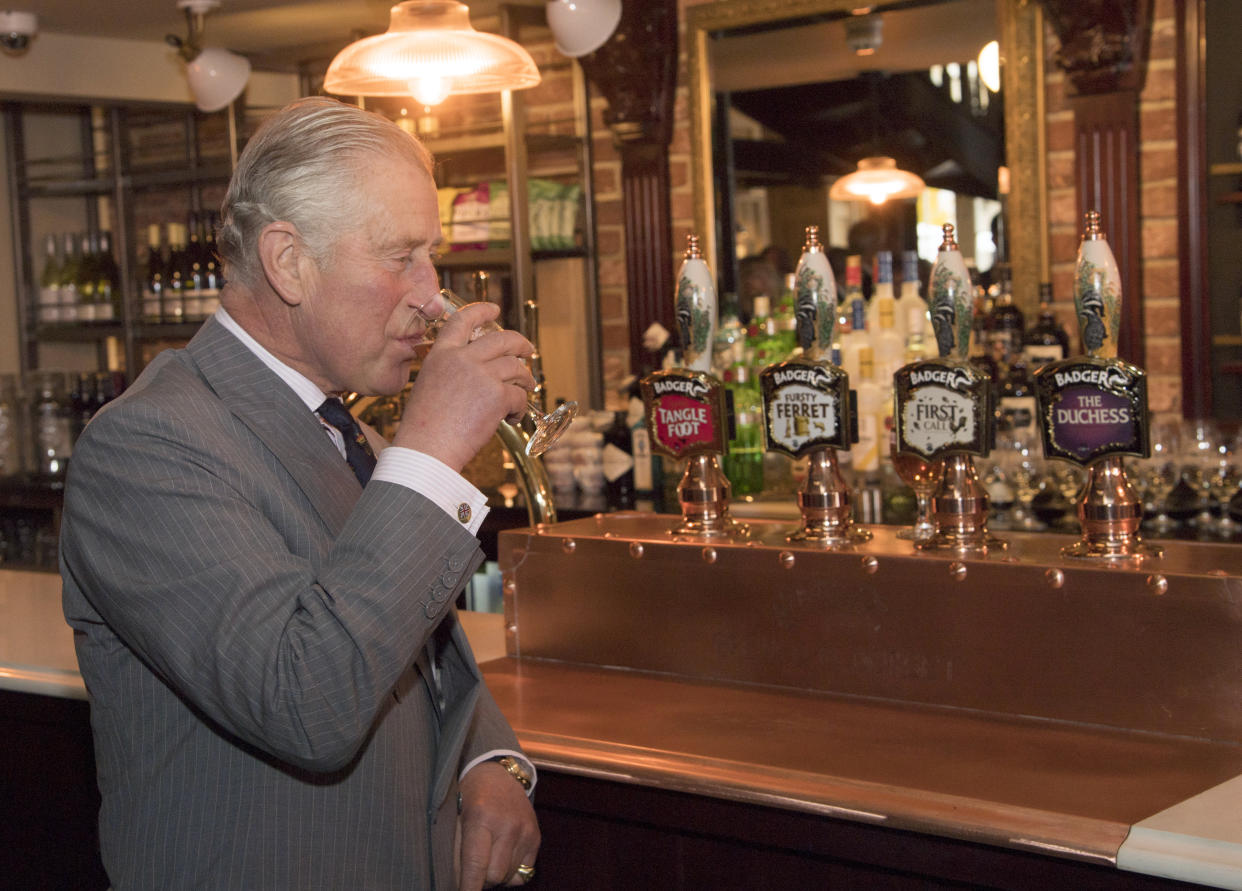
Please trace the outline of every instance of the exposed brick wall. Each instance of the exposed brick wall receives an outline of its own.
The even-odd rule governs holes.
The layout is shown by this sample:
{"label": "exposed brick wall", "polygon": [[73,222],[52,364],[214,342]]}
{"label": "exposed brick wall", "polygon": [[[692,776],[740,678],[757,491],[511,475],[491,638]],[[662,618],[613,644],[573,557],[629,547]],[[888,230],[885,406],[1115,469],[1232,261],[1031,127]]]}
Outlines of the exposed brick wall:
{"label": "exposed brick wall", "polygon": [[[1149,407],[1153,413],[1180,413],[1181,402],[1180,339],[1179,333],[1178,250],[1174,0],[1155,0],[1149,61],[1139,109],[1141,242],[1142,248],[1142,294],[1125,294],[1125,299],[1144,299],[1146,362],[1149,375]],[[1076,341],[1072,302],[1072,278],[1080,234],[1074,178],[1073,115],[1067,96],[1067,80],[1052,61],[1059,44],[1050,26],[1046,30],[1046,125],[1048,156],[1048,217],[1053,287],[1058,315]]]}

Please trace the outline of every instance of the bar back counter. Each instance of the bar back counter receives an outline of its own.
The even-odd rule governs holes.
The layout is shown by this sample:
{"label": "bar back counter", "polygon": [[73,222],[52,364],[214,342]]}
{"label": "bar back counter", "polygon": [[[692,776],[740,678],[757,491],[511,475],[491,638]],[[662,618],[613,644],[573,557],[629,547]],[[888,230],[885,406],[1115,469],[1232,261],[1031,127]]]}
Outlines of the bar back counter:
{"label": "bar back counter", "polygon": [[1175,887],[1182,881],[1242,888],[1242,548],[1170,541],[1161,560],[1090,562],[1061,556],[1069,536],[1006,532],[1010,548],[974,555],[921,553],[883,526],[869,542],[834,550],[786,541],[790,523],[754,519],[749,540],[672,536],[673,516],[623,512],[500,534],[508,657],[483,665],[487,681],[542,773],[536,797],[545,839],[539,870],[548,887],[922,887],[957,884],[1004,888]]}

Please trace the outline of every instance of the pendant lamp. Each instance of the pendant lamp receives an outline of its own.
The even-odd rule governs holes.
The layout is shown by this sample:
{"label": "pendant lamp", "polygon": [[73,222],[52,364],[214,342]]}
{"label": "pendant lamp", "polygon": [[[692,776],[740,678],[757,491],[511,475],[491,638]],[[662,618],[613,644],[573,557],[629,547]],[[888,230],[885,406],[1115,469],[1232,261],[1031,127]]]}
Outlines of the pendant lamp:
{"label": "pendant lamp", "polygon": [[532,58],[522,46],[504,37],[475,30],[470,23],[468,6],[455,0],[404,0],[391,8],[389,29],[383,34],[364,38],[344,48],[332,61],[325,76],[324,90],[331,93],[356,96],[412,96],[425,106],[436,105],[452,94],[497,92],[535,87],[542,79]]}
{"label": "pendant lamp", "polygon": [[894,158],[886,156],[871,156],[859,160],[857,170],[838,179],[832,184],[829,194],[830,200],[868,201],[876,206],[890,199],[916,198],[926,187],[924,180],[914,173],[898,168]]}
{"label": "pendant lamp", "polygon": [[[916,198],[926,187],[924,180],[914,173],[898,168],[894,158],[876,153],[858,160],[857,170],[839,178],[832,185],[829,192],[829,200],[868,201],[874,205],[880,205],[891,199]],[[879,92],[879,83],[883,75],[873,70],[862,73],[871,97],[870,108],[873,137],[872,147],[880,147]]]}
{"label": "pendant lamp", "polygon": [[557,49],[566,56],[576,58],[589,54],[603,45],[616,30],[622,14],[621,0],[547,0],[546,15]]}
{"label": "pendant lamp", "polygon": [[249,59],[222,48],[202,46],[203,21],[207,13],[219,7],[219,0],[179,0],[178,7],[184,10],[187,21],[187,38],[183,40],[175,35],[167,35],[166,42],[175,47],[186,64],[186,75],[189,87],[198,109],[204,112],[214,112],[226,107],[238,97],[246,86],[251,70]]}

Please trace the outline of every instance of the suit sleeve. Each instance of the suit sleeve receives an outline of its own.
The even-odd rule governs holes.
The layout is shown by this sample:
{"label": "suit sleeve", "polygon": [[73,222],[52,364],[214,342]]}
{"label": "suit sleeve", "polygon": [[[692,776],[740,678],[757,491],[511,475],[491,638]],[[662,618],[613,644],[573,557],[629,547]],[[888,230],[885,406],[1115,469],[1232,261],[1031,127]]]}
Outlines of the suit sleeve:
{"label": "suit sleeve", "polygon": [[245,459],[263,453],[238,433],[194,432],[186,420],[135,399],[97,416],[84,433],[72,459],[62,529],[62,571],[123,643],[195,709],[228,732],[286,762],[318,772],[344,767],[361,747],[398,678],[410,665],[481,558],[476,538],[417,493],[383,481],[367,486],[334,540],[288,481],[273,488],[270,480],[283,469],[269,455],[268,466],[249,466]]}

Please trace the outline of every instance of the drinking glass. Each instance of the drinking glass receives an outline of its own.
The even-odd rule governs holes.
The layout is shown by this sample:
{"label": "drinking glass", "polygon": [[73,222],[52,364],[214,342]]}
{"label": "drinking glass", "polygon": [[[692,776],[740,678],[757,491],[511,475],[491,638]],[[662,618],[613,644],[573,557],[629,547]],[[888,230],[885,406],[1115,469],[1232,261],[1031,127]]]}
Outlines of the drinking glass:
{"label": "drinking glass", "polygon": [[1239,466],[1238,442],[1235,438],[1222,435],[1218,441],[1217,453],[1218,457],[1217,463],[1210,476],[1209,487],[1211,497],[1220,513],[1220,517],[1215,522],[1214,531],[1225,537],[1231,536],[1239,529],[1239,525],[1230,515],[1228,508],[1229,502],[1237,491],[1242,480],[1242,470]]}
{"label": "drinking glass", "polygon": [[1168,532],[1177,524],[1168,514],[1168,498],[1180,476],[1179,458],[1181,451],[1179,425],[1164,419],[1151,425],[1151,453],[1149,458],[1139,462],[1138,477],[1144,493],[1144,498],[1156,513],[1150,522],[1150,528],[1155,532]]}
{"label": "drinking glass", "polygon": [[897,537],[905,540],[924,541],[934,536],[936,530],[932,515],[932,497],[943,476],[943,462],[939,459],[928,460],[915,453],[897,451],[896,430],[890,430],[890,453],[894,469],[902,480],[914,491],[917,501],[917,516],[915,526],[897,531]]}
{"label": "drinking glass", "polygon": [[1014,489],[1015,503],[1011,518],[1011,529],[1034,531],[1043,529],[1044,525],[1035,517],[1032,508],[1032,501],[1041,488],[1043,473],[1042,461],[1032,440],[1025,436],[1015,435],[1008,450],[1002,454],[1001,460]]}
{"label": "drinking glass", "polygon": [[[528,397],[523,416],[526,426],[532,430],[525,446],[525,453],[532,457],[538,457],[554,445],[568,428],[577,412],[578,404],[573,401],[564,402],[551,412],[545,412],[532,392]],[[428,342],[434,341],[447,318],[472,301],[464,300],[448,289],[441,289],[439,293],[445,309],[439,317],[428,322],[425,338]],[[475,327],[470,339],[475,340],[489,332],[504,330],[499,324],[494,321]]]}
{"label": "drinking glass", "polygon": [[1215,422],[1209,419],[1200,419],[1191,422],[1189,433],[1184,445],[1184,456],[1187,480],[1196,493],[1199,511],[1193,522],[1201,531],[1210,529],[1214,521],[1212,510],[1212,480],[1220,464],[1219,447],[1220,439],[1219,430]]}

